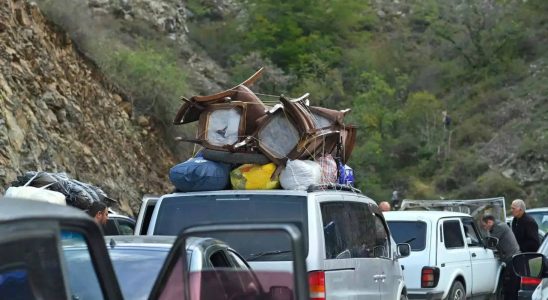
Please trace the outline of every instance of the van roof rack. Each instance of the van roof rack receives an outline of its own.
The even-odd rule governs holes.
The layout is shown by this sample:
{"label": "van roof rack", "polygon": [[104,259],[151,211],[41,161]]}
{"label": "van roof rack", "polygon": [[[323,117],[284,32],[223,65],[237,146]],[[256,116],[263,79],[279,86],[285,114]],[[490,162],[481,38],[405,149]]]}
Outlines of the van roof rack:
{"label": "van roof rack", "polygon": [[360,193],[361,195],[361,190],[357,189],[352,186],[344,184],[340,184],[328,183],[329,184],[310,185],[307,190],[307,192],[323,191],[328,190],[344,191],[356,193]]}

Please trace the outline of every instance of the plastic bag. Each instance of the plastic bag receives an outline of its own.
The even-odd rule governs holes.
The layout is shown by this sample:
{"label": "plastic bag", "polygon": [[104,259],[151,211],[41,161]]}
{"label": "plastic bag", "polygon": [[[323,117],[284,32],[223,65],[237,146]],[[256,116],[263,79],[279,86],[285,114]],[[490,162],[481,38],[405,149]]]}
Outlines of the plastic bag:
{"label": "plastic bag", "polygon": [[181,192],[221,190],[227,188],[229,181],[229,176],[230,168],[227,164],[210,161],[200,157],[194,157],[171,168],[169,174],[169,178],[173,185]]}
{"label": "plastic bag", "polygon": [[25,173],[23,176],[19,176],[17,180],[12,183],[12,186],[28,186],[46,189],[62,193],[66,198],[67,205],[73,206],[83,210],[87,210],[93,202],[99,201],[108,205],[113,204],[107,202],[114,202],[112,199],[108,198],[106,194],[98,187],[69,178],[66,173],[54,173],[30,171]]}
{"label": "plastic bag", "polygon": [[240,190],[250,190],[275,189],[279,187],[279,178],[270,179],[276,170],[276,165],[272,163],[262,165],[252,164],[245,164],[231,171],[230,175],[230,179],[233,189]]}
{"label": "plastic bag", "polygon": [[352,186],[354,185],[354,178],[353,169],[348,166],[349,165],[343,164],[339,164],[339,174],[340,172],[339,180],[339,184],[342,184]]}
{"label": "plastic bag", "polygon": [[287,190],[307,190],[310,185],[316,185],[320,183],[321,177],[321,170],[320,166],[317,162],[308,160],[288,160],[286,166],[280,175],[280,182],[282,187]]}
{"label": "plastic bag", "polygon": [[338,182],[337,175],[338,170],[337,169],[337,164],[331,154],[327,154],[327,155],[321,157],[316,161],[320,164],[321,172],[321,178],[320,183],[323,184],[331,184],[336,183]]}

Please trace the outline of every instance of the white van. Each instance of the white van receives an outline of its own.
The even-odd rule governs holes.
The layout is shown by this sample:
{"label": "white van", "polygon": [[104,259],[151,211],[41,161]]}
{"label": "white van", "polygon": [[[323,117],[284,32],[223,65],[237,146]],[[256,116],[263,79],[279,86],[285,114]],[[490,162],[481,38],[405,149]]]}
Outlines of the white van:
{"label": "white van", "polygon": [[[409,244],[396,245],[391,238],[382,214],[373,200],[353,190],[343,191],[339,190],[291,191],[284,190],[254,191],[232,190],[168,194],[156,199],[150,199],[143,202],[135,232],[150,235],[172,235],[189,226],[214,223],[247,222],[292,223],[299,227],[305,236],[307,256],[306,260],[309,276],[311,299],[366,299],[370,300],[407,299],[407,292],[398,258],[409,254]],[[255,270],[291,270],[291,263],[288,249],[283,249],[283,236],[268,235],[257,236],[252,240],[239,238],[238,236],[218,235],[214,237],[226,242],[243,256]]]}

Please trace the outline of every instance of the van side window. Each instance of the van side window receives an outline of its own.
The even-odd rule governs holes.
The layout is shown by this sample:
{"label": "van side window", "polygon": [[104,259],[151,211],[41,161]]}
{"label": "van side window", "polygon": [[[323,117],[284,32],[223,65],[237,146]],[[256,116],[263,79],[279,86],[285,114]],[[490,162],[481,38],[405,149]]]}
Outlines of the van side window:
{"label": "van side window", "polygon": [[375,252],[374,250],[375,257],[383,257],[385,258],[389,257],[389,250],[390,245],[388,237],[388,234],[384,225],[381,218],[377,215],[375,215],[375,236],[376,236]]}
{"label": "van side window", "polygon": [[326,259],[340,259],[366,257],[374,257],[374,249],[376,244],[375,221],[374,215],[369,212],[367,205],[359,203],[330,202],[321,204],[322,218],[324,232]]}
{"label": "van side window", "polygon": [[450,220],[452,221],[447,221],[443,222],[443,229],[444,243],[446,248],[460,248],[464,247],[464,241],[462,236],[462,232],[460,222],[455,220]]}

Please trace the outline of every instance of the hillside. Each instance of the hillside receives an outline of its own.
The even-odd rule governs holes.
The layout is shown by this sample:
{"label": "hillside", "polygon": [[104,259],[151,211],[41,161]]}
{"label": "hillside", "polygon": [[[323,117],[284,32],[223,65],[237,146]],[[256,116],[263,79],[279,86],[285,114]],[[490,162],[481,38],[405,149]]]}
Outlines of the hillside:
{"label": "hillside", "polygon": [[[192,126],[177,129],[170,125],[181,96],[212,93],[237,83],[261,66],[266,66],[267,74],[253,90],[262,94],[284,94],[297,96],[309,91],[312,103],[337,109],[352,108],[351,121],[360,126],[357,145],[350,163],[355,170],[358,187],[373,199],[386,200],[395,189],[404,197],[418,199],[504,197],[508,200],[521,197],[532,206],[548,205],[548,98],[548,6],[545,0],[511,1],[426,0],[384,1],[337,0],[330,1],[204,0],[145,0],[123,1],[97,0],[38,0],[39,5],[49,19],[67,32],[80,52],[100,68],[106,82],[117,88],[132,105],[134,119],[145,118],[163,132],[162,141],[180,161],[196,151],[190,144],[173,144],[173,136],[194,134]],[[444,125],[443,111],[451,117],[451,123]]]}
{"label": "hillside", "polygon": [[128,213],[138,210],[140,197],[146,193],[162,193],[170,190],[166,173],[174,160],[154,125],[146,118],[135,118],[127,98],[104,80],[102,73],[95,67],[94,63],[83,58],[76,50],[68,35],[43,17],[37,6],[21,0],[5,0],[0,7],[0,193],[24,171],[39,170],[68,173],[71,177],[100,186],[113,198],[118,200],[118,208]]}

